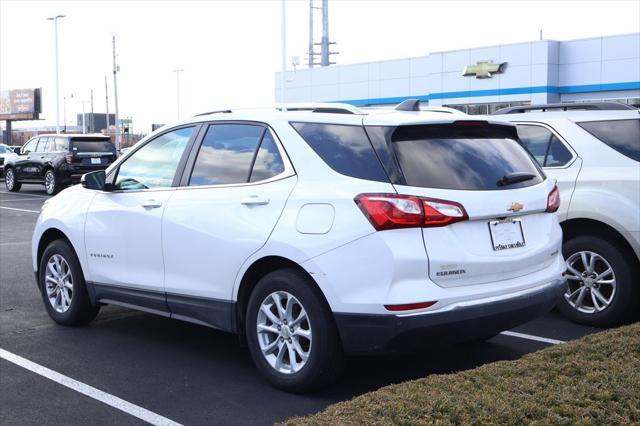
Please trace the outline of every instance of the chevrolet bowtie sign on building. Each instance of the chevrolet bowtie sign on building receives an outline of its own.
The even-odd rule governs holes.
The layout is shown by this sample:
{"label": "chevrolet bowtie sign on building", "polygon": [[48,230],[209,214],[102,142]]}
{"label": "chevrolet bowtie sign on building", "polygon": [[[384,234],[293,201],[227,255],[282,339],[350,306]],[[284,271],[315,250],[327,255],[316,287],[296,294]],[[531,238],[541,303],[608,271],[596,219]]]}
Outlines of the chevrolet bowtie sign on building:
{"label": "chevrolet bowtie sign on building", "polygon": [[502,73],[504,72],[508,62],[499,63],[497,64],[490,61],[479,61],[474,65],[465,66],[462,76],[474,76],[479,79],[491,78],[493,74]]}

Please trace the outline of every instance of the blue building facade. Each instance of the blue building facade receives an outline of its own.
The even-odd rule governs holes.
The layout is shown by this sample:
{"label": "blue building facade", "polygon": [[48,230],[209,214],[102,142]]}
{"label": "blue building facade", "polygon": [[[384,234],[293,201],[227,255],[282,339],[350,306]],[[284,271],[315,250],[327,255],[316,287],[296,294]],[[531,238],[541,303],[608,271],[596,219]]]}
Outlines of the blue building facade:
{"label": "blue building facade", "polygon": [[[486,114],[504,106],[541,103],[613,100],[638,106],[640,102],[640,33],[564,41],[545,40],[433,53],[420,57],[289,71],[286,76],[285,102],[345,102],[355,105],[373,107],[394,104],[408,98],[418,98],[431,106],[451,106],[470,113]],[[280,76],[276,73],[275,102],[280,102]]]}

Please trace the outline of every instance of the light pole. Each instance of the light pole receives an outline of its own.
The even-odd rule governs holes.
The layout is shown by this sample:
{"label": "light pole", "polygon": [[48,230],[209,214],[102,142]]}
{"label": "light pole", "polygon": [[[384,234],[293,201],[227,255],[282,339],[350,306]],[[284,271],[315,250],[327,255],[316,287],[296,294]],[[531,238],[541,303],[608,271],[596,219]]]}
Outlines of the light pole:
{"label": "light pole", "polygon": [[171,71],[176,73],[177,94],[175,95],[177,96],[176,100],[177,104],[176,103],[177,113],[177,118],[179,121],[180,117],[180,73],[184,71],[183,69],[176,69]]}
{"label": "light pole", "polygon": [[286,110],[285,102],[286,65],[286,0],[281,0],[281,57],[280,94],[280,101],[282,105],[282,111]]}
{"label": "light pole", "polygon": [[60,133],[59,95],[59,82],[58,59],[58,19],[66,17],[63,15],[55,15],[46,19],[54,22],[54,38],[55,60],[55,91],[56,113],[56,133]]}

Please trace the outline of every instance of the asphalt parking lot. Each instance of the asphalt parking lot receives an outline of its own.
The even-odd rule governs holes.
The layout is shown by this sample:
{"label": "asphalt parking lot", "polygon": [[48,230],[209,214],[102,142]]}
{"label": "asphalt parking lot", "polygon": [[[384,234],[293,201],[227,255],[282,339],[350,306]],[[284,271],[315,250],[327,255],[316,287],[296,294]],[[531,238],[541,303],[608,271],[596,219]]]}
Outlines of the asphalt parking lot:
{"label": "asphalt parking lot", "polygon": [[[571,324],[555,312],[482,343],[456,346],[428,353],[389,357],[354,357],[349,359],[346,373],[341,381],[329,389],[306,395],[287,394],[270,387],[255,370],[247,350],[239,345],[236,337],[209,328],[115,307],[105,307],[94,322],[85,327],[71,328],[55,325],[47,315],[35,285],[31,264],[31,234],[41,205],[47,199],[41,186],[25,185],[20,193],[7,193],[0,181],[0,360],[0,425],[61,424],[144,424],[143,418],[155,423],[172,422],[193,425],[270,424],[295,416],[316,412],[331,404],[386,385],[437,373],[448,373],[472,368],[493,361],[515,359],[527,353],[598,331],[598,329]],[[74,379],[75,391],[58,383],[50,378]],[[16,356],[36,364],[19,365],[11,361]]]}

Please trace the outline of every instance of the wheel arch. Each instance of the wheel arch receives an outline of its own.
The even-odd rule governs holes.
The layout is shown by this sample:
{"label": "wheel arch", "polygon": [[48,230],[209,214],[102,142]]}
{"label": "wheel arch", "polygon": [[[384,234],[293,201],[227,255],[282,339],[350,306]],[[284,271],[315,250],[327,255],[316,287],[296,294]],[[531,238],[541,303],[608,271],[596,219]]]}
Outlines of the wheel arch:
{"label": "wheel arch", "polygon": [[40,262],[45,249],[52,242],[56,240],[61,239],[65,240],[77,254],[77,252],[73,246],[70,240],[64,232],[57,228],[49,228],[42,234],[39,240],[38,245],[36,257],[37,261],[37,268],[39,268]]}
{"label": "wheel arch", "polygon": [[244,324],[246,311],[251,293],[261,278],[271,272],[282,269],[294,269],[308,276],[318,292],[321,296],[326,307],[331,312],[330,306],[324,293],[312,275],[299,264],[288,258],[276,255],[269,255],[256,260],[246,270],[243,275],[239,285],[236,299],[235,320],[235,328],[240,335],[244,335]]}
{"label": "wheel arch", "polygon": [[560,223],[563,231],[563,243],[565,243],[570,239],[582,235],[592,235],[597,236],[612,242],[620,247],[628,257],[635,261],[635,267],[640,269],[640,260],[638,256],[631,245],[623,235],[616,229],[612,226],[598,220],[585,218],[574,218]]}

